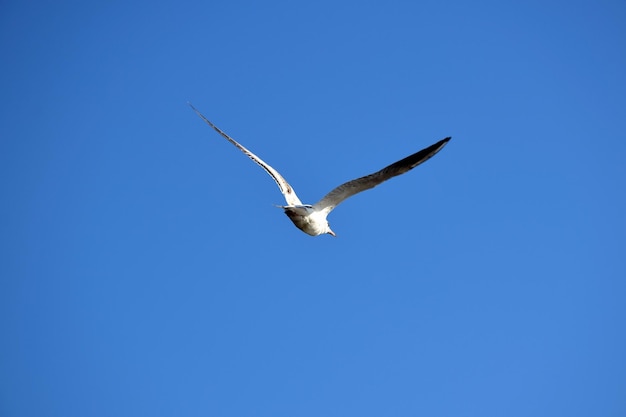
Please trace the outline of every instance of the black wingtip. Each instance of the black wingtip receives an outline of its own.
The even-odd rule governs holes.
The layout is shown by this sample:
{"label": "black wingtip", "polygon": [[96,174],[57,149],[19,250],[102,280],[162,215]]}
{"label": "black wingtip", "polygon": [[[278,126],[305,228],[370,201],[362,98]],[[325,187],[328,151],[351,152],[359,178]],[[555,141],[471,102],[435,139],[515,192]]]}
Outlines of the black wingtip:
{"label": "black wingtip", "polygon": [[451,139],[451,137],[447,137],[424,149],[424,151],[430,152],[434,150],[435,151],[431,156],[433,155],[443,148]]}
{"label": "black wingtip", "polygon": [[433,148],[437,148],[437,151],[444,147],[451,139],[451,137],[446,137],[430,147]]}

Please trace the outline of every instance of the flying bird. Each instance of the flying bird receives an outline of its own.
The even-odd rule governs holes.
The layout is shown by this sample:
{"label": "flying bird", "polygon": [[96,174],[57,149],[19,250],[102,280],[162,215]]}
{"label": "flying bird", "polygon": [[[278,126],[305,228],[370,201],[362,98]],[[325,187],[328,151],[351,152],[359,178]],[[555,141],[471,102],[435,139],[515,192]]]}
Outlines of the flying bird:
{"label": "flying bird", "polygon": [[298,228],[309,235],[314,236],[325,234],[336,235],[331,229],[327,220],[328,214],[343,201],[356,194],[374,187],[389,179],[407,172],[429,159],[442,149],[452,137],[447,137],[432,145],[386,167],[374,173],[347,182],[333,189],[318,202],[312,205],[302,204],[292,187],[276,170],[253,153],[233,139],[211,122],[190,103],[188,103],[198,116],[222,136],[264,169],[274,180],[277,184],[286,201],[287,205],[278,207],[283,208],[285,213]]}

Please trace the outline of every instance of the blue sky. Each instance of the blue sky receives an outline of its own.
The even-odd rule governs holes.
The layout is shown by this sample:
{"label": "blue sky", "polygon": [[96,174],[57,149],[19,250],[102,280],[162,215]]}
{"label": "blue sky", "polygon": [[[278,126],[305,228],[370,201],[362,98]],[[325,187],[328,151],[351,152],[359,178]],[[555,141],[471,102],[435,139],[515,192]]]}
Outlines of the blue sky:
{"label": "blue sky", "polygon": [[[626,414],[626,180],[626,5],[620,1],[500,1],[136,2],[4,2],[0,8],[1,87],[0,158],[2,205],[0,209],[0,413],[4,416],[482,416],[622,416]],[[337,184],[374,171],[450,135],[453,140],[436,157],[407,174],[346,201],[328,217],[337,237],[303,235],[275,206],[284,202],[271,178],[207,126],[187,107],[187,101],[282,173],[306,203],[314,203]]]}

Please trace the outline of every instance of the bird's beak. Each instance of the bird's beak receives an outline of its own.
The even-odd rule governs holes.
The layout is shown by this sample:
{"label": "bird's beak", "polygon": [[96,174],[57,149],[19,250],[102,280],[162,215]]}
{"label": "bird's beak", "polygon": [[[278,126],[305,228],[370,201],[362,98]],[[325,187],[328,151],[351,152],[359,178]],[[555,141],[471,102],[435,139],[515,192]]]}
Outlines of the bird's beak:
{"label": "bird's beak", "polygon": [[334,237],[336,237],[336,234],[330,229],[329,228],[327,233],[333,236]]}

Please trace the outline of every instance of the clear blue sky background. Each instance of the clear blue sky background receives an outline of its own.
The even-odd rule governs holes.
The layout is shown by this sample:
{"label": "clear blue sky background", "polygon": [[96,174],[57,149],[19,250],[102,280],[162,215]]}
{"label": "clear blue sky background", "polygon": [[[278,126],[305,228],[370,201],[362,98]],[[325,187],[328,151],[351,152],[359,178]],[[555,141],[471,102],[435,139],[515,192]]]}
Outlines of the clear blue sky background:
{"label": "clear blue sky background", "polygon": [[[76,416],[328,416],[625,416],[626,407],[626,4],[622,1],[321,1],[30,2],[4,1],[0,7],[1,97],[0,316],[0,414],[7,417]],[[440,154],[415,170],[347,201],[329,216],[337,236],[309,237],[296,229],[276,205],[284,202],[271,178],[207,126],[186,106],[187,101],[279,170],[307,203],[314,203],[335,185],[378,169],[449,135],[454,138]]]}

